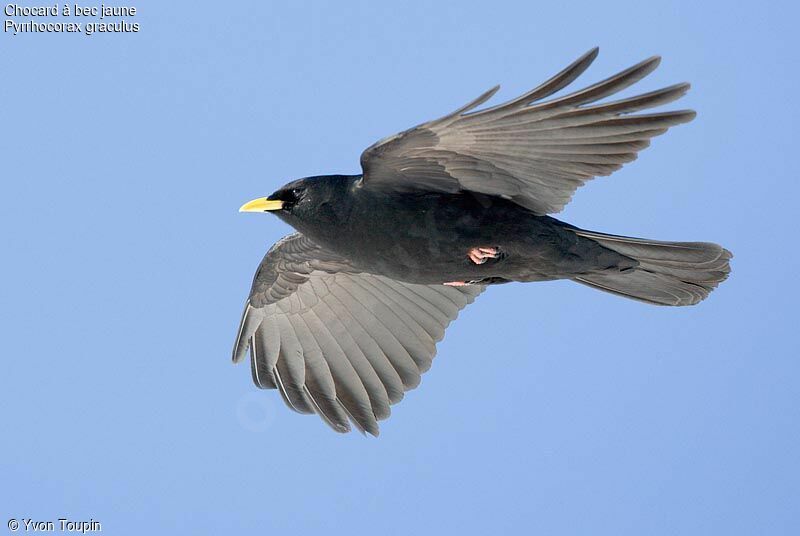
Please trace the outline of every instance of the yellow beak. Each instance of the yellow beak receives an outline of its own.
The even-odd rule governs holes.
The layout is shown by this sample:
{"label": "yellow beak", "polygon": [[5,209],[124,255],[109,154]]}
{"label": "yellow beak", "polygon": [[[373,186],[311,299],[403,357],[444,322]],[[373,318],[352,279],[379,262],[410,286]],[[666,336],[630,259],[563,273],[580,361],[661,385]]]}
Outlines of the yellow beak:
{"label": "yellow beak", "polygon": [[257,198],[246,203],[240,207],[239,212],[262,212],[279,210],[283,208],[283,201],[277,200],[270,200],[266,198]]}

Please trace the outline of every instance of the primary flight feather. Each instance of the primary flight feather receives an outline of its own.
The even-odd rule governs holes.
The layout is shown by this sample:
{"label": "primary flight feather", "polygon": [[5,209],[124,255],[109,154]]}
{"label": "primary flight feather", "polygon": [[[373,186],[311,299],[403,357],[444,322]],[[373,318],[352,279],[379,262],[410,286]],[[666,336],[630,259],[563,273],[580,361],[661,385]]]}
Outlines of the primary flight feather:
{"label": "primary flight feather", "polygon": [[361,157],[363,175],[310,177],[291,182],[266,198],[254,199],[240,209],[249,212],[272,212],[299,231],[278,241],[266,254],[255,275],[234,346],[233,361],[241,361],[249,351],[253,381],[261,388],[278,389],[287,405],[300,413],[316,413],[337,432],[349,432],[352,422],[359,430],[378,435],[378,421],[389,417],[390,406],[419,384],[421,374],[428,370],[447,325],[490,284],[567,279],[622,296],[658,305],[693,305],[704,299],[729,273],[730,252],[716,244],[703,242],[665,242],[604,234],[580,229],[548,216],[562,210],[579,186],[599,175],[608,175],[636,157],[652,138],[696,116],[692,110],[637,113],[679,99],[690,87],[684,83],[618,101],[594,104],[638,82],[656,68],[660,58],[653,57],[589,87],[555,98],[547,99],[573,82],[598,56],[596,47],[540,86],[506,103],[474,112],[498,90],[497,86],[451,114],[384,139],[365,150]]}

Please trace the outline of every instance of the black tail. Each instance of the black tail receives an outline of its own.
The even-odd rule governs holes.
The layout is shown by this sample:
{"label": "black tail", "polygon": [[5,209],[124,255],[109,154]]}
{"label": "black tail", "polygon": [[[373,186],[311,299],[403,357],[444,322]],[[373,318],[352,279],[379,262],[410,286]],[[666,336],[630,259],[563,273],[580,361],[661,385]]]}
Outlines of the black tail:
{"label": "black tail", "polygon": [[677,306],[694,305],[705,299],[714,288],[728,277],[730,271],[729,260],[733,257],[730,252],[717,244],[700,242],[666,242],[611,235],[576,229],[576,234],[594,240],[607,248],[639,261],[637,268],[624,272],[591,274],[574,278],[579,282],[612,293],[653,304]]}

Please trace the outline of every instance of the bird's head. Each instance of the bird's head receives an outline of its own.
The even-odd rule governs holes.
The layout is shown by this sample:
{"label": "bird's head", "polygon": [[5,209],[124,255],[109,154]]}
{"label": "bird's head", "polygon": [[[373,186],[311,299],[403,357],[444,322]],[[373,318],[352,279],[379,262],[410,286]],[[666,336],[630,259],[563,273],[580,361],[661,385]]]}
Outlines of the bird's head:
{"label": "bird's head", "polygon": [[271,212],[300,231],[308,232],[310,227],[316,228],[338,224],[346,219],[350,204],[350,187],[358,177],[336,175],[309,177],[293,181],[285,185],[269,196],[252,200],[242,206],[239,212]]}

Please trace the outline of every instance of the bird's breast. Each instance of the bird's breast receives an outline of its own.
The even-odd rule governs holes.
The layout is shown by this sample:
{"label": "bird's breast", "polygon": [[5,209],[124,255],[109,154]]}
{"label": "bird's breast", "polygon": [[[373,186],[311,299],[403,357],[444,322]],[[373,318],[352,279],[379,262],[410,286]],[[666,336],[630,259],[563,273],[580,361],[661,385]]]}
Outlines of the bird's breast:
{"label": "bird's breast", "polygon": [[[328,246],[349,259],[361,270],[415,283],[434,284],[457,280],[478,279],[485,277],[503,277],[505,268],[521,258],[520,247],[529,249],[536,240],[537,217],[522,207],[509,203],[481,203],[473,196],[441,195],[375,198],[361,206],[355,205],[347,222],[328,235]],[[499,259],[489,259],[485,264],[477,265],[469,260],[468,251],[476,246],[500,246],[504,252]]]}

